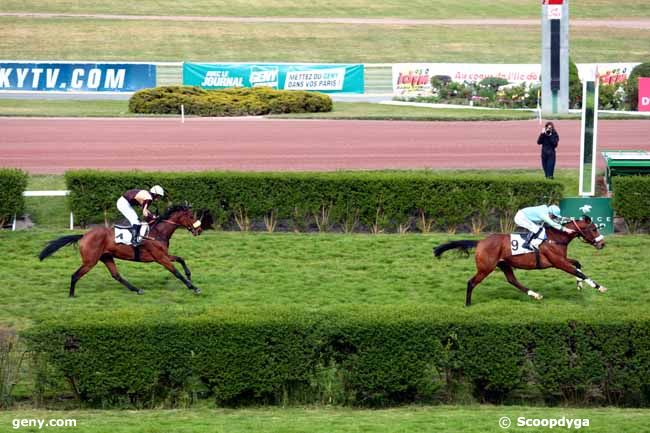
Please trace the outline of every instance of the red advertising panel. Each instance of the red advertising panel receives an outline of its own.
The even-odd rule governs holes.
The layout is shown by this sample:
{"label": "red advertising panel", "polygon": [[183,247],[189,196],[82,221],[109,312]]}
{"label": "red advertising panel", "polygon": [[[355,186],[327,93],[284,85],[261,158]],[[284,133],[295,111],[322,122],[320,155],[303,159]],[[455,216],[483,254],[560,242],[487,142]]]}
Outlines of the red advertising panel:
{"label": "red advertising panel", "polygon": [[563,0],[543,0],[543,5],[561,5],[563,4]]}
{"label": "red advertising panel", "polygon": [[650,111],[650,77],[639,77],[638,82],[638,111]]}

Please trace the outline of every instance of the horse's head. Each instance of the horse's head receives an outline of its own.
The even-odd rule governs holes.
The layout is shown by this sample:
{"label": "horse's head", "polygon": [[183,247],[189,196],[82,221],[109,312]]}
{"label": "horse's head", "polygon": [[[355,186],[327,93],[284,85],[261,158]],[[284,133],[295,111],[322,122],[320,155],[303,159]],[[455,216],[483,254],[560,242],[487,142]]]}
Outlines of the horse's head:
{"label": "horse's head", "polygon": [[191,207],[186,205],[176,205],[168,209],[163,216],[161,216],[159,220],[169,222],[176,225],[185,227],[195,236],[200,235],[202,231],[201,223],[200,219],[196,219],[193,214]]}
{"label": "horse's head", "polygon": [[565,227],[576,231],[578,236],[582,238],[585,242],[594,246],[595,248],[600,249],[604,248],[605,244],[604,240],[604,236],[600,234],[599,230],[590,217],[585,215],[581,220],[573,220],[568,223],[564,224]]}

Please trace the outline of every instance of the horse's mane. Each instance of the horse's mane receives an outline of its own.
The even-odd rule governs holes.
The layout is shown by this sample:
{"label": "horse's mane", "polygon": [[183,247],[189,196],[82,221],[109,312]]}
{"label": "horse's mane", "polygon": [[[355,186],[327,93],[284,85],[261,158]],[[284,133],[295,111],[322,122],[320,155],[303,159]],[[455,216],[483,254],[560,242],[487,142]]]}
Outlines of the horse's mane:
{"label": "horse's mane", "polygon": [[170,218],[172,214],[173,214],[180,211],[185,211],[191,208],[190,206],[186,205],[173,205],[166,209],[166,211],[158,218],[159,222],[160,220],[164,220]]}

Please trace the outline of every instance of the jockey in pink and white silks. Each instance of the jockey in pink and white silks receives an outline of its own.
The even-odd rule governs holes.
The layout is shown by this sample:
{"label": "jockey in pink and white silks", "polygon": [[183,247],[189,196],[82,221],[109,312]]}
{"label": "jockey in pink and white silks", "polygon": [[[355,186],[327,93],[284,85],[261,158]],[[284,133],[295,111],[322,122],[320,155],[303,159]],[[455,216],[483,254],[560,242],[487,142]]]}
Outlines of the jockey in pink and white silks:
{"label": "jockey in pink and white silks", "polygon": [[148,208],[153,201],[159,199],[164,196],[164,189],[160,186],[155,184],[149,191],[137,189],[128,190],[117,200],[117,209],[124,215],[131,225],[132,243],[134,246],[138,246],[142,240],[139,237],[141,223],[137,214],[132,206],[142,207],[142,211],[143,217],[147,219],[152,215]]}
{"label": "jockey in pink and white silks", "polygon": [[573,234],[574,230],[566,228],[552,219],[555,218],[561,218],[560,208],[556,205],[541,205],[539,206],[523,208],[516,213],[514,220],[517,225],[527,229],[531,233],[527,233],[525,241],[522,247],[531,250],[538,249],[534,246],[531,246],[531,242],[541,233],[544,223],[558,230]]}

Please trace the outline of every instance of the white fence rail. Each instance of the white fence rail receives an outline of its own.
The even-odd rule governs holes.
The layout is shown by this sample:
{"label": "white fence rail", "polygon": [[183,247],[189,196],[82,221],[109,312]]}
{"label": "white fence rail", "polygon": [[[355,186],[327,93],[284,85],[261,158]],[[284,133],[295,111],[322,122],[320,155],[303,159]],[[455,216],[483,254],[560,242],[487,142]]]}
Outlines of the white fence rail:
{"label": "white fence rail", "polygon": [[[34,190],[30,191],[25,191],[22,193],[23,197],[61,197],[68,196],[71,192],[68,190]],[[74,216],[72,210],[70,213],[69,225],[69,229],[72,230],[74,229]],[[17,217],[15,213],[12,224],[12,231],[16,231],[16,223]]]}

